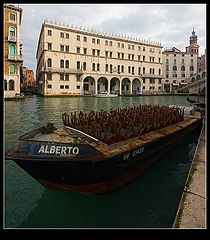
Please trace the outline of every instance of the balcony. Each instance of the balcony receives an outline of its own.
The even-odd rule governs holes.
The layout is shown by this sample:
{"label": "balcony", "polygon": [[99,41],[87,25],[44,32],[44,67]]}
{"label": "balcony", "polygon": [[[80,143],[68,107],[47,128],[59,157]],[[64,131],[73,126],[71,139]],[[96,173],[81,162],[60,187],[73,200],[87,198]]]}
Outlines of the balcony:
{"label": "balcony", "polygon": [[7,55],[7,59],[9,60],[16,61],[23,61],[22,55]]}
{"label": "balcony", "polygon": [[8,41],[15,42],[16,42],[16,36],[12,36],[10,35],[7,37]]}
{"label": "balcony", "polygon": [[[83,73],[81,69],[69,68],[59,68],[47,67],[46,70],[46,72],[57,73],[62,73],[66,74],[65,73],[69,74],[82,75]],[[41,70],[44,71],[44,68]]]}
{"label": "balcony", "polygon": [[163,78],[163,75],[147,74],[141,74],[141,77],[146,78]]}

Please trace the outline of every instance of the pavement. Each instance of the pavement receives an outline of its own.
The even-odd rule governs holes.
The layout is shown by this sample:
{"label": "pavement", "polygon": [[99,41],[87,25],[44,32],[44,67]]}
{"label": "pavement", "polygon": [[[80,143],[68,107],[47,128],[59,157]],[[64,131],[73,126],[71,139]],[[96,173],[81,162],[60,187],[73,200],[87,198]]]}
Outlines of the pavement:
{"label": "pavement", "polygon": [[173,228],[206,228],[206,169],[206,128],[204,122],[201,132],[192,163],[185,186],[175,219],[174,221]]}

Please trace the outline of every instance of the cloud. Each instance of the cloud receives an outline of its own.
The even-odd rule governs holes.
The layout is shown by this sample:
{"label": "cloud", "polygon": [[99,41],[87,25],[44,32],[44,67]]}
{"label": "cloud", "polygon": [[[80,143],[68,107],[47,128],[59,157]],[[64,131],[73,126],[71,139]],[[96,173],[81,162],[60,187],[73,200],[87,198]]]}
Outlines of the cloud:
{"label": "cloud", "polygon": [[184,51],[185,47],[189,45],[189,38],[194,27],[195,31],[198,36],[198,43],[200,46],[200,52],[204,53],[206,42],[205,44],[206,34],[206,4],[18,4],[23,10],[23,15],[21,29],[21,38],[23,42],[24,65],[35,70],[36,68],[36,53],[38,41],[42,23],[47,18],[57,22],[84,27],[93,28],[102,32],[113,33],[127,35],[161,42],[164,47],[170,47],[174,46]]}

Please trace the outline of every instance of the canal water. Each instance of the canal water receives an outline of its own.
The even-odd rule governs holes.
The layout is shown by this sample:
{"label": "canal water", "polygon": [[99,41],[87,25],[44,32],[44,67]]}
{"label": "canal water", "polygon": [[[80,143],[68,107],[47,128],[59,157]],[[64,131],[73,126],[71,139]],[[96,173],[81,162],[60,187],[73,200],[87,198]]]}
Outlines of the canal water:
{"label": "canal water", "polygon": [[[109,194],[88,196],[78,193],[52,189],[46,189],[36,181],[17,165],[12,161],[4,161],[4,224],[6,228],[171,228],[173,223],[195,149],[199,135],[199,131],[196,132],[178,142],[175,148],[167,155],[141,176],[132,182],[120,189]],[[27,132],[32,129],[40,127],[44,125],[48,122],[53,122],[58,127],[63,126],[61,115],[65,112],[77,111],[104,110],[114,109],[118,107],[135,106],[140,104],[181,105],[189,105],[186,101],[186,96],[141,96],[129,97],[123,96],[115,98],[75,97],[61,97],[45,98],[37,96],[31,96],[19,101],[6,101],[4,104],[4,150],[6,151],[13,146],[18,136]]]}

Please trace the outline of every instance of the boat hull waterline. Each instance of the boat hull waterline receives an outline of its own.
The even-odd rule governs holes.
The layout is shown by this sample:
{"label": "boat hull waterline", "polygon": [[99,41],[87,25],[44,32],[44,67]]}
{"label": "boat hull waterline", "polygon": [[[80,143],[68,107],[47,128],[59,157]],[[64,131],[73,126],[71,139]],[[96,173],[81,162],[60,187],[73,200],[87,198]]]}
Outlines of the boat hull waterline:
{"label": "boat hull waterline", "polygon": [[6,153],[5,159],[12,160],[45,187],[55,188],[64,190],[80,192],[86,194],[98,194],[110,192],[123,186],[133,180],[156,162],[181,140],[185,136],[189,134],[194,130],[201,127],[203,120],[196,118],[190,118],[187,120],[173,125],[157,131],[151,132],[139,137],[136,137],[112,146],[97,146],[95,143],[91,144],[85,144],[71,143],[59,141],[39,140],[30,140],[28,136],[33,135],[33,132],[39,132],[41,128],[32,131],[20,137],[13,148]]}

